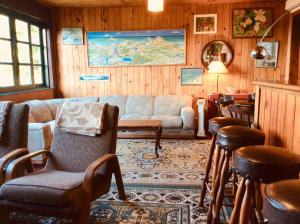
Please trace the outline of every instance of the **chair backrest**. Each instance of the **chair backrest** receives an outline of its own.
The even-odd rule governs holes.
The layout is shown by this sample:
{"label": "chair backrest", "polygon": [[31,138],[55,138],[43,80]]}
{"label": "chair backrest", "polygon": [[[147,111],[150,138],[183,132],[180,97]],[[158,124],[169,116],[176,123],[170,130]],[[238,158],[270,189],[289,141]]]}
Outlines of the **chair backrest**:
{"label": "chair backrest", "polygon": [[1,157],[10,152],[16,149],[21,148],[25,148],[27,147],[28,137],[28,126],[29,106],[26,104],[13,104],[10,110],[7,131],[5,131],[3,139],[0,142],[0,157]]}
{"label": "chair backrest", "polygon": [[226,107],[234,103],[234,96],[230,95],[221,95],[220,97],[216,99],[215,103],[217,107],[219,116],[222,117],[223,115],[222,111],[222,107]]}
{"label": "chair backrest", "polygon": [[110,105],[106,107],[106,111],[104,111],[103,128],[101,135],[94,137],[64,132],[56,128],[54,134],[51,148],[50,150],[51,154],[46,164],[46,168],[53,169],[61,170],[71,172],[84,172],[89,165],[96,160],[102,156],[109,153],[115,154],[116,150],[117,128],[119,111],[118,107]]}
{"label": "chair backrest", "polygon": [[250,93],[247,97],[248,101],[255,101],[256,93],[252,93],[251,95]]}

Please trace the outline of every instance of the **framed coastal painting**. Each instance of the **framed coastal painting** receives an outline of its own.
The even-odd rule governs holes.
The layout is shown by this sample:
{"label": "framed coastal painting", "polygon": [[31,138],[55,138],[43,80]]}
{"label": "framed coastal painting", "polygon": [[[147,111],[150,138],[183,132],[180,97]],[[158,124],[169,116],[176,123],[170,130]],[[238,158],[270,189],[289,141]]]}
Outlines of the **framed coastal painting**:
{"label": "framed coastal painting", "polygon": [[259,45],[263,47],[264,47],[266,51],[266,55],[264,59],[260,60],[255,60],[256,66],[258,68],[276,68],[277,66],[278,56],[279,46],[279,42],[277,41],[274,41],[270,42],[263,42]]}
{"label": "framed coastal painting", "polygon": [[150,65],[175,65],[186,64],[186,40],[185,29],[174,29],[170,30],[157,30],[135,31],[97,32],[87,32],[88,50],[88,56],[89,66],[93,67],[112,66],[141,66]]}
{"label": "framed coastal painting", "polygon": [[62,43],[65,45],[82,45],[83,43],[83,33],[82,28],[62,28]]}
{"label": "framed coastal painting", "polygon": [[217,14],[203,14],[201,15],[195,15],[194,18],[194,34],[213,34],[217,33]]}
{"label": "framed coastal painting", "polygon": [[203,84],[203,80],[204,70],[201,68],[182,68],[181,71],[181,85],[201,85]]}
{"label": "framed coastal painting", "polygon": [[[245,8],[243,9],[233,9],[232,28],[232,38],[236,38],[262,37],[273,22],[273,9],[271,8]],[[272,32],[269,32],[267,36],[268,37],[272,36]]]}

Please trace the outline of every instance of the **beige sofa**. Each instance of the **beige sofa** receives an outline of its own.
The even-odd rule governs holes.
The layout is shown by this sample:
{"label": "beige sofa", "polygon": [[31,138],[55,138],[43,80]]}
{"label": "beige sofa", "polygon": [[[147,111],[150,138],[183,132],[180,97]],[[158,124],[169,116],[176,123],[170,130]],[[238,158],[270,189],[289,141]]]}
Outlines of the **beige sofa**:
{"label": "beige sofa", "polygon": [[29,139],[28,143],[30,151],[34,151],[42,149],[50,149],[52,138],[52,134],[55,127],[55,119],[58,106],[67,101],[80,102],[94,102],[107,103],[118,106],[120,111],[120,120],[161,120],[163,129],[162,136],[165,137],[178,136],[185,137],[194,137],[194,129],[195,131],[194,121],[195,113],[192,107],[193,100],[193,96],[112,96],[103,96],[99,97],[68,98],[64,99],[38,100],[26,101],[30,108],[29,123]]}

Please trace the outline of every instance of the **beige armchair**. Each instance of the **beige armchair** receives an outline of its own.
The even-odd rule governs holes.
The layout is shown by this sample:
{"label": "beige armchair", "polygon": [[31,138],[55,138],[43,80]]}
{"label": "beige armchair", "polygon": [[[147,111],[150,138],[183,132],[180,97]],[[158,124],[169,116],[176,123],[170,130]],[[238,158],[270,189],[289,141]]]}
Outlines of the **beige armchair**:
{"label": "beige armchair", "polygon": [[[104,194],[108,193],[110,188],[112,175],[113,173],[115,176],[120,198],[125,200],[125,193],[118,160],[115,154],[116,148],[118,114],[119,112],[118,107],[108,106],[106,111],[104,111],[104,122],[102,132],[100,136],[92,137],[68,133],[55,129],[52,146],[50,151],[41,150],[27,155],[12,162],[7,169],[7,179],[10,180],[1,186],[0,191],[0,220],[4,223],[8,223],[9,213],[13,211],[20,211],[47,216],[53,216],[72,219],[76,223],[84,224],[88,223],[90,210],[90,202]],[[47,155],[46,167],[42,170],[23,177],[14,179],[17,169],[32,158],[41,155]]]}

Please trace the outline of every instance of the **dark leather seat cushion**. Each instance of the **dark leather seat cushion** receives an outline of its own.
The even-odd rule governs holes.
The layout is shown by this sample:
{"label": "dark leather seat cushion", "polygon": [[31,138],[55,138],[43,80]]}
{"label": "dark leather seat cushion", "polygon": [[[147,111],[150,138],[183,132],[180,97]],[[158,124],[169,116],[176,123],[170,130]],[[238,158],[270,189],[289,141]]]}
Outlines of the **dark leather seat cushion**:
{"label": "dark leather seat cushion", "polygon": [[272,224],[286,223],[295,224],[300,224],[300,179],[294,180],[286,180],[267,185],[265,189],[265,206],[264,212],[266,216]]}
{"label": "dark leather seat cushion", "polygon": [[268,183],[278,181],[285,179],[291,179],[299,177],[300,165],[300,156],[294,153],[290,152],[285,149],[279,147],[271,146],[265,146],[259,145],[257,146],[249,146],[238,149],[235,153],[234,158],[234,166],[237,171],[242,175],[249,175],[256,181],[260,180],[265,183]]}
{"label": "dark leather seat cushion", "polygon": [[213,134],[217,134],[217,132],[220,128],[232,125],[241,126],[248,126],[248,123],[246,121],[239,119],[237,119],[229,117],[217,117],[209,120],[209,127],[208,131]]}
{"label": "dark leather seat cushion", "polygon": [[34,174],[11,180],[2,185],[0,189],[0,198],[7,200],[32,203],[36,204],[40,204],[55,205],[60,207],[64,207],[70,205],[79,206],[82,195],[82,185],[84,177],[84,173],[77,173],[67,172],[56,170],[49,170],[45,169],[41,171]]}
{"label": "dark leather seat cushion", "polygon": [[219,130],[217,134],[217,144],[221,145],[223,148],[227,149],[234,150],[241,147],[252,145],[263,145],[265,140],[265,134],[261,131],[257,129],[241,126],[229,126],[219,129]]}

